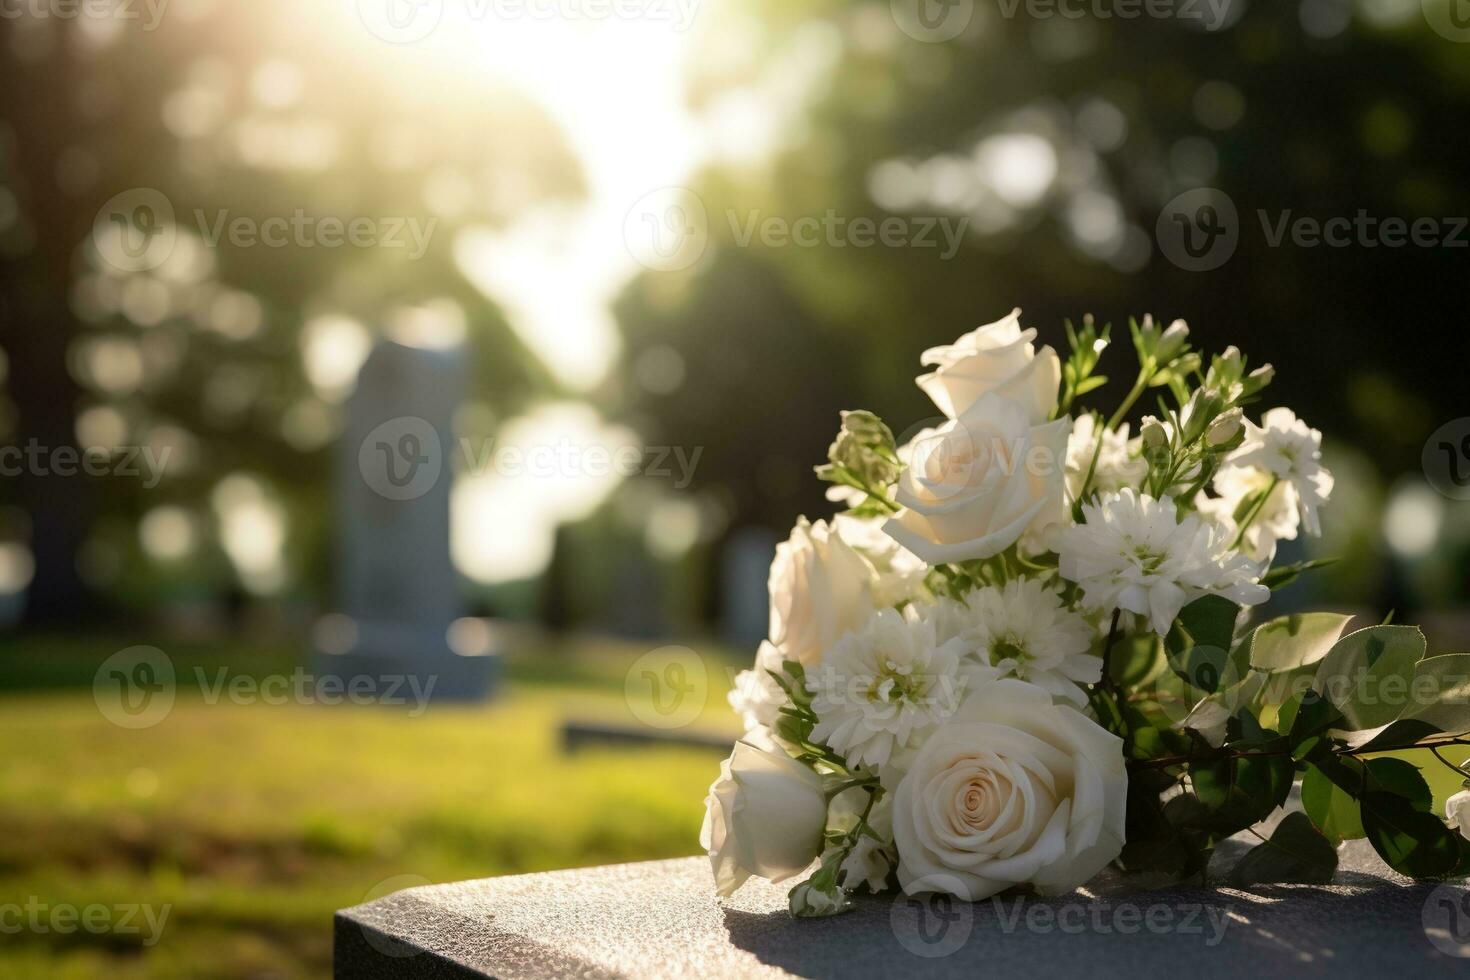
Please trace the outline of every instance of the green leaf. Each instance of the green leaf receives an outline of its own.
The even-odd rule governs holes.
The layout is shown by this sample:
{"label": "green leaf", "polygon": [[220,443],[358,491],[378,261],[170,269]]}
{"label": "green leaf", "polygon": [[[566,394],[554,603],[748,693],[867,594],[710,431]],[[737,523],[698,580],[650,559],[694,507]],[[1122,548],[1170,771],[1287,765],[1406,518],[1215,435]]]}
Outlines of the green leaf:
{"label": "green leaf", "polygon": [[[1291,714],[1291,720],[1288,738],[1293,747],[1307,740],[1321,735],[1342,721],[1343,716],[1325,697],[1313,690],[1308,690],[1297,696],[1293,696],[1298,705]],[[1287,711],[1283,707],[1282,716],[1286,717]]]}
{"label": "green leaf", "polygon": [[1440,728],[1419,718],[1401,718],[1375,734],[1356,748],[1359,753],[1364,754],[1400,749],[1410,747],[1431,736],[1442,733]]}
{"label": "green leaf", "polygon": [[1403,874],[1418,878],[1438,878],[1452,874],[1461,860],[1460,836],[1436,816],[1416,808],[1411,800],[1387,791],[1372,791],[1364,794],[1361,800],[1361,817],[1366,836],[1376,851],[1390,867]]}
{"label": "green leaf", "polygon": [[1250,664],[1255,669],[1273,672],[1289,670],[1318,662],[1328,655],[1353,617],[1329,613],[1308,613],[1282,617],[1266,623],[1256,629],[1251,637]]}
{"label": "green leaf", "polygon": [[1283,804],[1289,794],[1294,778],[1294,766],[1289,756],[1272,755],[1236,756],[1192,768],[1191,777],[1196,795],[1212,815],[1207,825],[1218,833],[1227,834],[1236,832],[1263,820]]}
{"label": "green leaf", "polygon": [[1337,867],[1337,852],[1332,843],[1318,831],[1304,813],[1292,812],[1285,817],[1267,840],[1248,851],[1230,873],[1231,883],[1242,886],[1265,883],[1293,882],[1306,883],[1325,883],[1330,882]]}
{"label": "green leaf", "polygon": [[1387,792],[1406,799],[1417,811],[1433,813],[1432,793],[1419,768],[1402,759],[1384,757],[1365,761],[1369,791]]}
{"label": "green leaf", "polygon": [[1339,843],[1345,840],[1362,838],[1365,834],[1359,814],[1359,804],[1353,796],[1339,787],[1317,766],[1310,765],[1303,779],[1301,794],[1303,809],[1316,827],[1332,842]]}
{"label": "green leaf", "polygon": [[1425,652],[1425,638],[1416,626],[1374,626],[1352,633],[1338,641],[1323,659],[1313,680],[1313,688],[1323,693],[1345,715],[1344,727],[1349,730],[1375,729],[1387,725],[1398,718],[1409,700],[1410,683],[1415,667]]}
{"label": "green leaf", "polygon": [[1440,731],[1457,733],[1470,731],[1470,654],[1452,654],[1424,658],[1415,665],[1409,692],[1410,706],[1403,714],[1404,718],[1417,720],[1436,726]]}
{"label": "green leaf", "polygon": [[1165,642],[1169,654],[1171,667],[1190,685],[1208,693],[1219,691],[1223,679],[1227,685],[1238,681],[1238,677],[1227,678],[1229,654],[1240,607],[1227,599],[1212,595],[1207,595],[1186,605],[1181,611]]}

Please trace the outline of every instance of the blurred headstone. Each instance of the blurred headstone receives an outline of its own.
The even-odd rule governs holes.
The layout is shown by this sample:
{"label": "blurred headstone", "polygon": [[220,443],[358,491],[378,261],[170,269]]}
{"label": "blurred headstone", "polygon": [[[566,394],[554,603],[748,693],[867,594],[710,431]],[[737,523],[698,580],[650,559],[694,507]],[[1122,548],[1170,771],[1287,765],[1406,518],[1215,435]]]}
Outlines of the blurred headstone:
{"label": "blurred headstone", "polygon": [[316,632],[317,672],[345,679],[371,677],[382,691],[398,677],[406,683],[404,691],[428,692],[433,699],[481,699],[490,693],[495,659],[488,655],[462,655],[450,641],[452,627],[464,614],[457,575],[450,558],[450,492],[452,480],[453,420],[465,382],[461,350],[425,350],[388,342],[378,346],[365,363],[347,407],[347,419],[337,458],[335,575],[339,612],[323,619]]}
{"label": "blurred headstone", "polygon": [[721,556],[721,634],[726,643],[739,647],[755,646],[767,637],[769,622],[769,603],[767,582],[778,539],[768,528],[745,527],[733,532]]}

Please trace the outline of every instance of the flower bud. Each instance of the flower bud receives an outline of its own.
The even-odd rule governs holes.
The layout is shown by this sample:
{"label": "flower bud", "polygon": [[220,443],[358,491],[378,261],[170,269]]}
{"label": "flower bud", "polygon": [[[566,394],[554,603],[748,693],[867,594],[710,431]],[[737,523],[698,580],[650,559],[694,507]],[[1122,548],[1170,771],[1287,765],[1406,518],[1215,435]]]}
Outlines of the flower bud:
{"label": "flower bud", "polygon": [[1160,337],[1154,353],[1158,364],[1164,364],[1170,362],[1184,350],[1189,333],[1189,329],[1185,321],[1181,319],[1175,319],[1164,331]]}
{"label": "flower bud", "polygon": [[1234,441],[1243,431],[1242,419],[1244,414],[1238,406],[1219,415],[1210,425],[1206,432],[1205,440],[1209,447],[1217,449]]}
{"label": "flower bud", "polygon": [[1152,415],[1143,417],[1140,427],[1140,432],[1144,453],[1152,453],[1161,451],[1167,447],[1169,441],[1168,432],[1164,424]]}

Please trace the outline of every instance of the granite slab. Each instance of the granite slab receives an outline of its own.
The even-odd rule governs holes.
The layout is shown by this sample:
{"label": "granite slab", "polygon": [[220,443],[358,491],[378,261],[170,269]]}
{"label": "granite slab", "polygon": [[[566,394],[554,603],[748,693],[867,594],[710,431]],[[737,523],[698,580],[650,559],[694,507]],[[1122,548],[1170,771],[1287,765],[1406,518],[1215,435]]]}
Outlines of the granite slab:
{"label": "granite slab", "polygon": [[[1108,874],[1068,897],[1046,899],[1004,897],[971,904],[935,896],[860,896],[852,913],[825,920],[792,921],[785,911],[785,888],[754,879],[727,901],[715,898],[707,859],[691,858],[522,875],[413,888],[338,913],[335,925],[335,971],[338,978],[399,977],[546,980],[564,977],[774,977],[859,978],[901,976],[1160,978],[1186,974],[1190,980],[1247,976],[1419,977],[1470,976],[1470,890],[1461,883],[1414,883],[1388,870],[1363,841],[1344,844],[1338,876],[1329,885],[1277,885],[1249,889],[1185,886],[1143,891],[1133,882]],[[1227,861],[1234,841],[1221,846]]]}

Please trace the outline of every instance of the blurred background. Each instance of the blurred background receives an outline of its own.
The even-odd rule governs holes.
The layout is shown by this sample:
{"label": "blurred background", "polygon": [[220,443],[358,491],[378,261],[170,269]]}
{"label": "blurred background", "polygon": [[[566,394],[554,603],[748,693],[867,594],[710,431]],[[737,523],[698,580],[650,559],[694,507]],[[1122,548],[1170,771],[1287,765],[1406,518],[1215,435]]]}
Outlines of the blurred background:
{"label": "blurred background", "polygon": [[[106,908],[95,930],[0,914],[0,973],[23,976],[322,976],[330,970],[330,912],[420,882],[695,853],[703,795],[736,722],[723,695],[766,631],[765,566],[797,516],[832,512],[813,476],[845,408],[872,408],[903,434],[936,414],[914,385],[920,352],[1021,306],[1043,342],[1063,346],[1062,320],[1185,317],[1206,353],[1231,344],[1278,371],[1265,405],[1287,403],[1318,429],[1337,482],[1322,540],[1290,543],[1282,559],[1342,558],[1276,598],[1425,622],[1434,652],[1468,648],[1470,269],[1470,11],[1462,0],[1123,0],[316,0],[0,0],[0,684],[0,894],[20,908]],[[426,708],[410,684],[337,706],[322,681],[352,663],[423,679],[392,657],[407,647],[444,665],[447,699]],[[1126,342],[1108,353],[1099,404],[1121,397],[1135,370]],[[166,922],[130,932],[118,910],[139,905]],[[694,697],[671,715],[661,680]]]}

